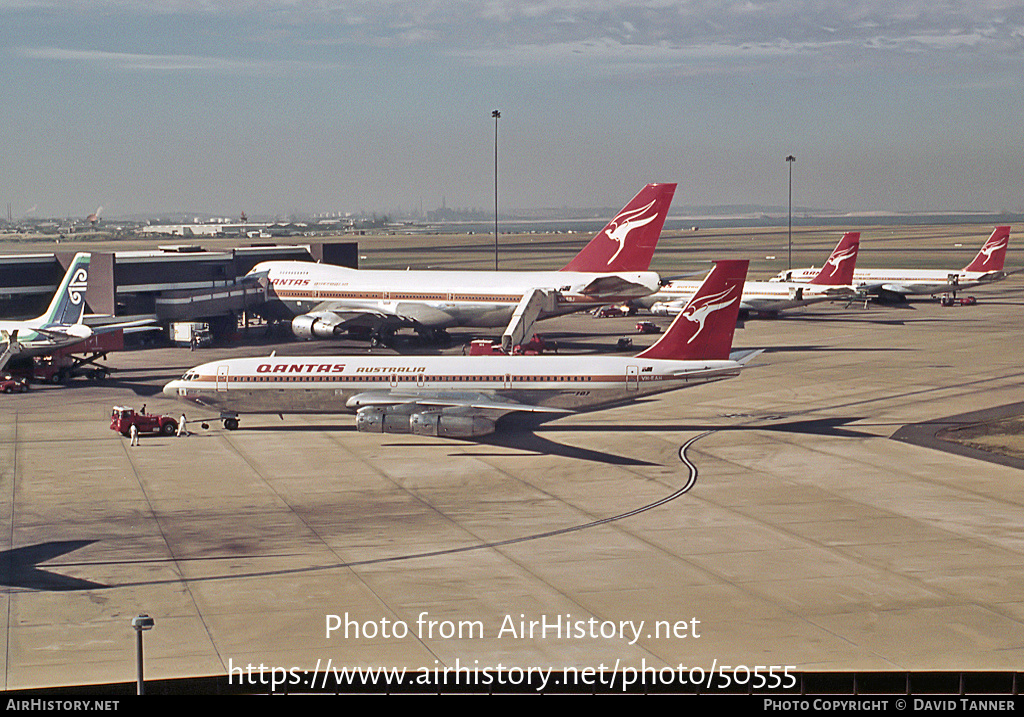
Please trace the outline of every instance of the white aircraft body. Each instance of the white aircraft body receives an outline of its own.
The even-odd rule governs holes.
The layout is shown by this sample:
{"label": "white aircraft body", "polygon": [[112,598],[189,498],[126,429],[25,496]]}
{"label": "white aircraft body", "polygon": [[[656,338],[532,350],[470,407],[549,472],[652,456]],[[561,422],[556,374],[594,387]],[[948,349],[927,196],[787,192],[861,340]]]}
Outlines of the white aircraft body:
{"label": "white aircraft body", "polygon": [[[853,276],[853,283],[863,294],[877,296],[883,300],[903,301],[909,295],[952,293],[964,289],[1005,279],[1009,274],[1003,270],[1010,232],[1010,226],[998,226],[971,263],[959,270],[875,269],[856,269]],[[779,274],[772,282],[785,280],[788,274],[791,282],[805,282],[818,270],[810,268]]]}
{"label": "white aircraft body", "polygon": [[35,319],[20,321],[0,321],[0,369],[4,368],[11,359],[22,356],[46,355],[55,349],[82,342],[91,337],[94,331],[83,323],[89,266],[91,255],[87,253],[80,253],[75,256],[46,312]]}
{"label": "white aircraft body", "polygon": [[[852,283],[859,245],[860,232],[848,232],[841,239],[823,267],[806,283],[770,281],[748,281],[744,282],[741,310],[772,314],[784,310],[825,301],[854,297],[858,294]],[[684,280],[674,280],[666,284],[657,292],[634,303],[649,307],[652,313],[662,315],[672,315],[682,310],[700,285],[700,281]]]}
{"label": "white aircraft body", "polygon": [[676,184],[649,184],[561,271],[533,272],[359,270],[305,262],[263,262],[252,269],[249,276],[268,278],[268,302],[261,311],[270,319],[291,319],[294,335],[304,339],[336,337],[361,330],[369,335],[373,344],[385,343],[396,330],[407,327],[433,339],[444,338],[446,329],[457,326],[491,328],[508,326],[506,343],[519,342],[528,335],[534,321],[647,295],[657,290],[660,277],[648,269],[675,190]]}
{"label": "white aircraft body", "polygon": [[658,342],[634,357],[592,356],[413,356],[261,357],[216,361],[193,368],[164,387],[163,394],[220,412],[227,429],[237,428],[240,413],[355,413],[358,431],[460,437],[491,434],[499,417],[516,412],[560,414],[630,402],[636,398],[734,377],[758,351],[730,355],[747,261],[726,261],[718,263],[693,299]]}

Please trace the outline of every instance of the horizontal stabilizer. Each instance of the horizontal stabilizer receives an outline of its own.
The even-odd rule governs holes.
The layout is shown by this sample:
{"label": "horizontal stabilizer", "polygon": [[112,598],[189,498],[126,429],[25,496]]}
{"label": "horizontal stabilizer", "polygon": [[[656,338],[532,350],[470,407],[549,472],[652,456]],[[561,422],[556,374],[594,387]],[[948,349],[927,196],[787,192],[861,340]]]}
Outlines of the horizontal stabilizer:
{"label": "horizontal stabilizer", "polygon": [[589,297],[599,298],[605,296],[621,297],[626,296],[646,296],[652,293],[657,287],[649,287],[641,283],[629,280],[617,275],[610,275],[596,278],[585,286],[580,293]]}
{"label": "horizontal stabilizer", "polygon": [[742,350],[731,352],[729,356],[729,360],[745,365],[755,358],[763,353],[765,349],[754,349],[752,350]]}

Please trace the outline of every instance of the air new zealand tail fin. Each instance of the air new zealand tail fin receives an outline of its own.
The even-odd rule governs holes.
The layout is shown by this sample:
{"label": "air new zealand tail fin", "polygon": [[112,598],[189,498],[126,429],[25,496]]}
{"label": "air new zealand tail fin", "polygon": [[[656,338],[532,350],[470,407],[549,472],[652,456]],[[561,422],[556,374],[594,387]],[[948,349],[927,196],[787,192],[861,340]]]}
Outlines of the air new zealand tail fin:
{"label": "air new zealand tail fin", "polygon": [[90,259],[91,255],[87,253],[77,253],[73,260],[50,304],[45,314],[37,319],[40,326],[57,325],[71,325],[81,323],[84,313]]}

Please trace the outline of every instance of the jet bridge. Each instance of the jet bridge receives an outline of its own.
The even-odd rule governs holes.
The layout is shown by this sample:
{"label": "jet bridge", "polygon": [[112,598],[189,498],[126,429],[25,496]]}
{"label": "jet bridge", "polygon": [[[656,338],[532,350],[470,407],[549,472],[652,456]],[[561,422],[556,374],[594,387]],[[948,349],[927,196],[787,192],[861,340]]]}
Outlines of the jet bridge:
{"label": "jet bridge", "polygon": [[513,346],[520,344],[531,334],[533,326],[542,311],[554,312],[556,308],[558,293],[555,289],[541,289],[535,288],[524,294],[513,314],[511,320],[502,337],[502,347],[506,352],[510,352]]}

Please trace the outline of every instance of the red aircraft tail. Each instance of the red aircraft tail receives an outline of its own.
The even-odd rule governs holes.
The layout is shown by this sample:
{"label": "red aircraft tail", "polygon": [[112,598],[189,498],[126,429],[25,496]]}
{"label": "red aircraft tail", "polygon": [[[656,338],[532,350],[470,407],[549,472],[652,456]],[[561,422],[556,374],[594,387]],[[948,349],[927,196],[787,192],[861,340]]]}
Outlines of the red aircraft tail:
{"label": "red aircraft tail", "polygon": [[847,232],[841,239],[819,273],[809,283],[818,285],[833,286],[847,286],[852,284],[856,261],[859,248],[860,232]]}
{"label": "red aircraft tail", "polygon": [[1006,251],[1008,246],[1010,226],[1000,226],[995,229],[990,237],[974,259],[964,270],[974,272],[994,272],[1003,270]]}
{"label": "red aircraft tail", "polygon": [[637,358],[681,360],[702,360],[729,359],[748,266],[748,260],[728,260],[718,262],[690,300],[685,309],[678,315],[664,335],[651,347],[639,354]]}
{"label": "red aircraft tail", "polygon": [[623,271],[636,272],[648,270],[677,185],[673,183],[649,184],[636,195],[617,216],[598,233],[563,270],[575,272],[610,272]]}

